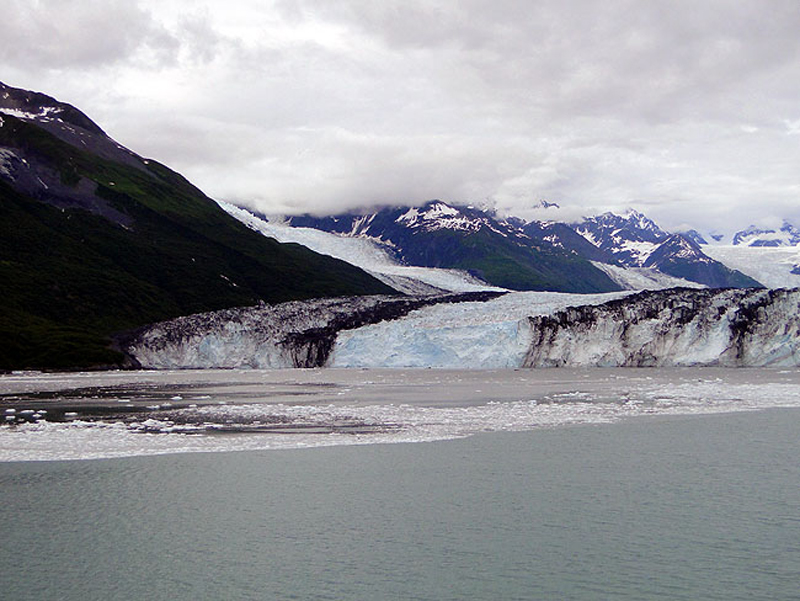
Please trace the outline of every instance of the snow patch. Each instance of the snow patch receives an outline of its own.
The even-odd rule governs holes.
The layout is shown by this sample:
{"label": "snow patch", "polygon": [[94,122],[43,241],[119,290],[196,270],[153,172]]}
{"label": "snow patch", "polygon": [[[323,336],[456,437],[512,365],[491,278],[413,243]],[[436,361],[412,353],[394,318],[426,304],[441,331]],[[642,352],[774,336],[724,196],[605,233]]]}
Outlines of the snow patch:
{"label": "snow patch", "polygon": [[635,264],[640,267],[644,264],[649,256],[658,248],[659,244],[643,241],[620,240],[618,247],[622,252],[626,252],[630,254]]}
{"label": "snow patch", "polygon": [[35,113],[12,108],[0,107],[0,113],[4,113],[10,116],[25,120],[44,121],[48,121],[53,119],[52,115],[60,113],[61,109],[57,107],[42,107],[39,111]]}

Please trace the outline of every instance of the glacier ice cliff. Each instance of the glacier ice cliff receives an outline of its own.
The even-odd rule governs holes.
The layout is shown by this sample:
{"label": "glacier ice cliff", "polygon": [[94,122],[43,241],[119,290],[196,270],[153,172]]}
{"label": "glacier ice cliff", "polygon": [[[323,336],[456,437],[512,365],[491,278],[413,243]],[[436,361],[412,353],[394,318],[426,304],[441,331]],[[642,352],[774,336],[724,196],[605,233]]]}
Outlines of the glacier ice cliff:
{"label": "glacier ice cliff", "polygon": [[136,366],[160,369],[175,368],[390,367],[493,368],[539,367],[684,366],[800,366],[800,289],[787,290],[678,288],[666,290],[588,295],[532,292],[518,293],[474,292],[427,297],[377,296],[301,301],[226,310],[189,316],[145,327],[127,336],[120,344]]}
{"label": "glacier ice cliff", "polygon": [[723,290],[701,290],[675,289],[644,292],[600,305],[567,308],[550,315],[531,317],[529,321],[533,336],[522,366],[527,367],[591,366],[728,366],[733,367],[800,366],[800,289],[757,290],[751,289]]}
{"label": "glacier ice cliff", "polygon": [[373,296],[320,299],[230,309],[186,316],[147,326],[120,336],[116,344],[128,357],[131,364],[137,367],[160,369],[208,368],[252,368],[319,367],[325,365],[339,332],[402,317],[410,312],[430,305],[466,302],[482,302],[502,296],[503,292],[484,291],[421,297]]}

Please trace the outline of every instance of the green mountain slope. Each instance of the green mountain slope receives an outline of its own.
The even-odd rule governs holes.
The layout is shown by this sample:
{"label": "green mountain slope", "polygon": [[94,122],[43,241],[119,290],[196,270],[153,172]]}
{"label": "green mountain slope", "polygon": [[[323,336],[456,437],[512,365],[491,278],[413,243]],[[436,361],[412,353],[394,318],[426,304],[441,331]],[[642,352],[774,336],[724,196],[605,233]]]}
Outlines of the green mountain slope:
{"label": "green mountain slope", "polygon": [[[115,143],[63,109],[64,119],[42,121],[0,112],[0,369],[35,368],[68,368],[117,363],[122,357],[109,347],[111,334],[170,317],[234,306],[327,296],[385,293],[393,291],[358,268],[296,245],[281,244],[255,233],[231,217],[180,175],[153,161],[145,161]],[[36,94],[36,110],[49,101],[56,109],[67,106]],[[81,148],[71,139],[78,132]],[[4,87],[20,95],[25,92]]]}

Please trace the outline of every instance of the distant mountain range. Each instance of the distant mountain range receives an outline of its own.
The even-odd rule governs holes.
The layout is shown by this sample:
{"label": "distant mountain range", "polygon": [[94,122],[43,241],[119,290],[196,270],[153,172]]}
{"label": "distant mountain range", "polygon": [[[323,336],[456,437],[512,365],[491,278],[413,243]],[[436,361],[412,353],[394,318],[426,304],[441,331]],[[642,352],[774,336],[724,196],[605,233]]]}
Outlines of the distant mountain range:
{"label": "distant mountain range", "polygon": [[547,235],[531,235],[511,222],[500,220],[488,212],[470,206],[458,207],[439,201],[432,201],[421,207],[386,208],[370,214],[345,214],[320,218],[307,215],[289,218],[287,222],[296,227],[307,227],[352,237],[366,237],[384,244],[401,261],[407,264],[425,267],[458,269],[463,270],[493,285],[516,290],[549,290],[567,292],[601,292],[618,290],[619,286],[606,274],[576,252],[547,240]]}
{"label": "distant mountain range", "polygon": [[113,333],[172,317],[221,308],[295,299],[394,292],[390,287],[349,264],[295,245],[282,245],[245,227],[180,175],[119,145],[77,108],[41,94],[0,84],[0,363],[0,369],[39,367],[71,367],[118,363],[123,356],[109,347]]}
{"label": "distant mountain range", "polygon": [[800,245],[800,229],[784,219],[782,226],[777,229],[765,228],[751,225],[729,237],[724,234],[711,231],[705,234],[693,229],[681,234],[691,239],[700,245],[712,245],[719,244],[724,245],[758,247],[794,247]]}
{"label": "distant mountain range", "polygon": [[295,227],[311,228],[344,236],[369,238],[389,248],[399,260],[409,265],[462,269],[492,285],[517,290],[549,290],[567,292],[600,292],[620,290],[620,280],[612,278],[605,266],[651,270],[671,277],[712,287],[762,287],[758,281],[709,257],[695,240],[685,235],[667,233],[641,213],[632,210],[623,216],[607,213],[572,224],[550,221],[526,221],[516,218],[499,218],[493,211],[467,206],[456,206],[435,199],[420,207],[393,207],[366,214],[345,214],[323,217],[307,215],[288,217],[286,222]]}

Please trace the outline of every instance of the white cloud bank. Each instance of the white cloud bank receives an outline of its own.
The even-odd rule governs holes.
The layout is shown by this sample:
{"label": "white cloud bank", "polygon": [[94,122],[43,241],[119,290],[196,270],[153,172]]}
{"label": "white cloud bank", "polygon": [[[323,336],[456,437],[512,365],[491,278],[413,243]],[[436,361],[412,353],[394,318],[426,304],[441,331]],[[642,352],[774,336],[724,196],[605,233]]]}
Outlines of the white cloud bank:
{"label": "white cloud bank", "polygon": [[800,5],[795,0],[672,2],[546,0],[534,3],[507,0],[450,2],[415,0],[392,2],[299,0],[214,2],[165,0],[9,0],[0,23],[0,65],[5,83],[43,91],[80,107],[121,143],[178,169],[212,196],[248,204],[266,212],[305,211],[327,212],[390,202],[421,202],[435,197],[463,203],[491,201],[502,209],[522,214],[539,199],[555,200],[574,214],[635,206],[666,225],[735,228],[786,217],[800,221],[800,35]]}

